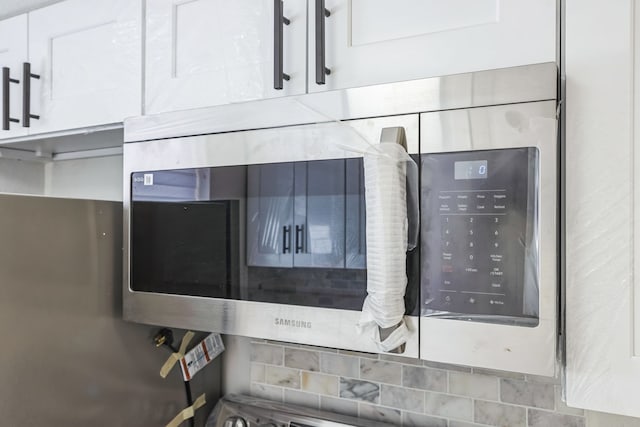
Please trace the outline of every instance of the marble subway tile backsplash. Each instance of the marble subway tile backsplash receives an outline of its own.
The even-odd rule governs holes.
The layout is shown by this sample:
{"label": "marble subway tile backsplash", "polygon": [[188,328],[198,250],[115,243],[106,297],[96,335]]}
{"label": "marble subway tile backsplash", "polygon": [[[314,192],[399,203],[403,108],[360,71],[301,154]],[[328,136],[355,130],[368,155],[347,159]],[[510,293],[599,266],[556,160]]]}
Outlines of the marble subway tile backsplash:
{"label": "marble subway tile backsplash", "polygon": [[380,391],[380,385],[370,382],[361,380],[345,378],[340,377],[340,397],[342,398],[351,399],[375,403],[379,403]]}
{"label": "marble subway tile backsplash", "polygon": [[481,427],[485,426],[510,427],[552,427],[557,426],[586,427],[584,411],[568,407],[561,401],[561,389],[558,379],[429,362],[388,355],[380,355],[305,346],[260,340],[251,343],[251,394],[261,397],[389,423],[396,426],[447,427]]}

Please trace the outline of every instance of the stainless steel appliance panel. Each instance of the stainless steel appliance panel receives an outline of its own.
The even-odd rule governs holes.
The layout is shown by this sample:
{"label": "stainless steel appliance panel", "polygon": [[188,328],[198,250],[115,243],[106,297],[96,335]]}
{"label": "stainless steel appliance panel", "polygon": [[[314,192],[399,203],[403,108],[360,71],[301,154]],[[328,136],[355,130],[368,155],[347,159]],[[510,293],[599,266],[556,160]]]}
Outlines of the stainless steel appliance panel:
{"label": "stainless steel appliance panel", "polygon": [[[475,150],[493,150],[497,153],[516,148],[532,148],[537,150],[537,174],[532,178],[538,202],[537,211],[536,231],[530,250],[537,252],[537,263],[532,266],[531,274],[537,278],[539,298],[538,324],[522,326],[507,324],[477,322],[472,315],[466,321],[464,316],[424,316],[420,318],[421,358],[429,360],[550,376],[554,375],[556,358],[558,274],[557,256],[558,198],[557,159],[558,155],[556,101],[546,101],[421,114],[421,153],[463,153]],[[525,166],[521,173],[530,173]]]}
{"label": "stainless steel appliance panel", "polygon": [[131,142],[252,129],[258,129],[384,116],[537,101],[556,99],[557,67],[555,63],[543,63],[502,69],[452,75],[378,85],[233,104],[208,108],[167,113],[132,118],[125,120],[125,142]]}
{"label": "stainless steel appliance panel", "polygon": [[307,427],[389,427],[392,426],[384,422],[365,419],[289,404],[271,401],[260,398],[241,395],[229,394],[220,399],[214,410],[207,420],[206,427],[251,427],[274,426]]}
{"label": "stainless steel appliance panel", "polygon": [[[126,319],[139,322],[214,331],[230,334],[373,352],[377,352],[377,348],[371,338],[357,334],[356,325],[360,317],[359,311],[248,301],[133,291],[130,285],[131,273],[130,219],[132,210],[130,178],[132,174],[141,172],[244,165],[256,171],[287,162],[318,161],[342,161],[340,170],[345,170],[346,159],[357,159],[373,144],[378,143],[382,128],[400,126],[405,128],[409,153],[418,154],[418,115],[401,116],[253,131],[238,132],[126,144],[124,148],[124,172],[125,176],[124,199],[124,315]],[[307,194],[314,189],[306,188],[291,189],[305,205],[306,225],[322,219],[322,200],[309,202]],[[291,261],[282,259],[282,250],[277,250],[252,258],[250,251],[240,249],[240,257],[245,252],[249,252],[247,263],[256,262],[291,265],[296,263],[295,252],[291,257]],[[403,355],[416,358],[418,353],[417,317],[409,317],[408,325],[412,334]],[[299,262],[308,265],[318,262],[321,266],[346,264],[345,254],[339,260],[323,258],[323,250],[317,248],[314,257],[301,257]],[[338,205],[342,211],[346,206],[345,196],[331,198],[330,203]],[[339,186],[345,187],[344,176],[337,176]],[[319,171],[305,170],[296,173],[313,174]],[[239,238],[247,242],[249,230]],[[306,230],[301,230],[300,235],[311,239]],[[283,171],[282,180],[289,182]],[[252,178],[248,173],[248,188]],[[360,233],[362,229],[359,223],[356,228]],[[248,215],[253,211],[247,206]],[[293,227],[289,232],[296,233]]]}
{"label": "stainless steel appliance panel", "polygon": [[[61,427],[96,425],[147,427],[166,424],[186,405],[181,375],[176,369],[163,381],[158,372],[170,352],[155,347],[151,341],[153,328],[122,321],[121,257],[122,253],[122,208],[121,203],[9,195],[0,195],[0,338],[5,349],[0,354],[0,411],[3,425],[20,426],[27,425]],[[193,380],[194,394],[206,390],[213,401],[219,395],[220,379],[218,361]]]}

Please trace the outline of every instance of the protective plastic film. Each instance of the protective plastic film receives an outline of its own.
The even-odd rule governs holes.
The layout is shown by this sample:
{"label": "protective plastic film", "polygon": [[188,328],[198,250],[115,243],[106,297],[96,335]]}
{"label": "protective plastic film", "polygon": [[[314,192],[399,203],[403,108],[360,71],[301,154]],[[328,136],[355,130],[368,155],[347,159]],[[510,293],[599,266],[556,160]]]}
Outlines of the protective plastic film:
{"label": "protective plastic film", "polygon": [[[279,33],[274,21],[274,2],[267,0],[235,0],[232,7],[222,0],[186,1],[174,0],[153,0],[146,3],[146,41],[145,104],[147,114],[175,111],[304,93],[306,85],[306,2],[283,2],[281,14],[288,19],[289,25],[282,24]],[[273,46],[282,36],[282,72],[290,76],[277,91],[274,87],[274,64],[277,56]]]}
{"label": "protective plastic film", "polygon": [[60,2],[29,13],[29,28],[39,28],[29,33],[29,56],[31,63],[30,72],[41,77],[30,79],[31,91],[31,112],[41,118],[31,118],[31,132],[48,132],[121,122],[123,118],[140,115],[142,72],[141,68],[142,48],[142,9],[140,1],[120,0],[100,0],[88,2],[74,1]]}
{"label": "protective plastic film", "polygon": [[538,213],[538,150],[534,148],[511,149],[451,153],[423,154],[421,158],[422,168],[422,316],[443,316],[457,319],[536,326],[539,318],[538,245],[537,217]]}
{"label": "protective plastic film", "polygon": [[[410,242],[415,247],[417,232],[417,209],[413,213],[411,220],[412,229],[409,227],[407,195],[407,182],[413,183],[417,189],[417,165],[407,154],[405,148],[395,142],[384,142],[373,147],[365,154],[364,159],[367,217],[367,296],[363,305],[361,319],[358,326],[363,333],[368,332],[382,351],[390,351],[405,343],[409,333],[403,320],[405,312],[404,298],[407,284],[406,257]],[[380,334],[380,329],[394,328],[391,334],[383,339]],[[408,181],[407,176],[416,178]],[[418,208],[416,204],[410,206]]]}

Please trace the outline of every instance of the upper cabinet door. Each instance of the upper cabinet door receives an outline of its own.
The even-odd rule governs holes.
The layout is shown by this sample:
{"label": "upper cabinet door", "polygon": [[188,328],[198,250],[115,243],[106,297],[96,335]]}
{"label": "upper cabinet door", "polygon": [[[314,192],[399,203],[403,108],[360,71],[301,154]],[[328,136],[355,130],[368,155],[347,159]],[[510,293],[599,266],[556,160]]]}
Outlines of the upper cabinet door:
{"label": "upper cabinet door", "polygon": [[140,0],[68,0],[33,12],[29,16],[29,55],[32,73],[40,75],[40,79],[31,79],[31,112],[41,118],[31,121],[31,133],[47,132],[112,123],[122,122],[124,118],[141,114],[141,25],[142,5]]}
{"label": "upper cabinet door", "polygon": [[[384,0],[324,0],[329,17],[318,16],[321,0],[311,0],[309,18],[309,92],[337,89],[489,69],[552,61],[556,61],[556,0],[397,0],[392,2]],[[323,43],[325,52],[325,66],[330,72],[325,78],[325,84],[317,84],[322,78],[321,56]]]}
{"label": "upper cabinet door", "polygon": [[[285,0],[283,4],[283,15],[289,22],[288,26],[279,21],[274,0],[235,0],[231,2],[222,0],[147,0],[146,71],[145,114],[202,107],[249,100],[304,93],[306,89],[306,0]],[[282,89],[276,91],[274,81],[279,64],[274,46],[282,37],[282,73],[289,75],[289,81],[283,79]]]}
{"label": "upper cabinet door", "polygon": [[[27,15],[23,14],[0,22],[0,78],[3,78],[4,68],[9,68],[9,78],[19,81],[19,83],[11,82],[9,86],[9,109],[6,113],[3,107],[0,106],[0,121],[0,139],[25,135],[28,130],[22,126],[22,92],[21,88],[22,72],[23,63],[27,61]],[[7,126],[4,121],[5,113],[12,119],[16,119],[20,122],[9,122],[9,130],[3,129]],[[7,94],[4,92],[2,83],[0,85],[0,100],[4,101]]]}

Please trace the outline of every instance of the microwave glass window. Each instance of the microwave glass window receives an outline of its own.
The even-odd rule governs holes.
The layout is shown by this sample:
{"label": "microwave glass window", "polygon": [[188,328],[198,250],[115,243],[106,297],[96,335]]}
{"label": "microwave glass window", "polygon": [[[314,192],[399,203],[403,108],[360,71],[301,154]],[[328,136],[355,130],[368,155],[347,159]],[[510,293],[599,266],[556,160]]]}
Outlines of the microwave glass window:
{"label": "microwave glass window", "polygon": [[538,151],[534,148],[514,149],[452,153],[422,154],[421,159],[421,217],[422,233],[421,310],[423,316],[442,316],[457,319],[536,326],[539,311],[537,230],[538,200],[537,192],[538,172]]}
{"label": "microwave glass window", "polygon": [[[360,310],[366,295],[366,256],[363,159],[328,160],[247,165],[210,168],[137,172],[132,174],[131,229],[131,288],[136,291],[200,296],[318,307]],[[417,287],[419,261],[414,253],[407,262],[415,272],[412,279]],[[409,295],[407,305],[413,313],[418,309],[417,295]]]}

